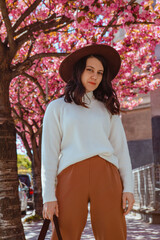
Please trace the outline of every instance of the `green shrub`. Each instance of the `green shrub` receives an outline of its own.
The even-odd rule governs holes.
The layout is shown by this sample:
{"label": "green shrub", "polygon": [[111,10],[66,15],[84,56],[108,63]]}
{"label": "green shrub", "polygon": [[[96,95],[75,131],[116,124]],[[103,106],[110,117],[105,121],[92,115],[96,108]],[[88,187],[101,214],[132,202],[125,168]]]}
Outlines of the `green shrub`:
{"label": "green shrub", "polygon": [[33,215],[29,217],[25,218],[26,219],[22,222],[27,223],[36,222],[44,219],[40,216],[36,214],[34,215]]}
{"label": "green shrub", "polygon": [[17,157],[17,161],[18,173],[31,173],[32,164],[30,160],[26,155],[22,155],[18,154]]}

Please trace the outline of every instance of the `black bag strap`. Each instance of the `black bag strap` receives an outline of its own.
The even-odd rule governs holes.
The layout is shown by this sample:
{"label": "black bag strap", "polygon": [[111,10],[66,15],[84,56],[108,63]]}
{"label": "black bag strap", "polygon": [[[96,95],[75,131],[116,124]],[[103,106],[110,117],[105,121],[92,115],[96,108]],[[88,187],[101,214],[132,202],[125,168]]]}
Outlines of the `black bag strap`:
{"label": "black bag strap", "polygon": [[55,225],[56,231],[58,238],[58,240],[62,240],[62,238],[59,227],[58,218],[54,213],[53,218],[53,220]]}
{"label": "black bag strap", "polygon": [[[39,240],[44,240],[49,227],[50,221],[51,220],[45,219],[44,220],[43,225],[40,232],[38,239]],[[58,240],[62,240],[62,238],[59,227],[58,219],[56,215],[54,213],[53,218],[53,219],[56,231],[58,238]]]}

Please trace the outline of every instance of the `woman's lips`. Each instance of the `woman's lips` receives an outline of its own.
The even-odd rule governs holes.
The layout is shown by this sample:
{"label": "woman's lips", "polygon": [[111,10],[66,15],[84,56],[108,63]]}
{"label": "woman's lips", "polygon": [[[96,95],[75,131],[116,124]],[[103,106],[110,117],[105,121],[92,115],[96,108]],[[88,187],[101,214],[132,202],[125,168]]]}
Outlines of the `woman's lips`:
{"label": "woman's lips", "polygon": [[87,82],[93,85],[96,85],[96,83],[94,82]]}

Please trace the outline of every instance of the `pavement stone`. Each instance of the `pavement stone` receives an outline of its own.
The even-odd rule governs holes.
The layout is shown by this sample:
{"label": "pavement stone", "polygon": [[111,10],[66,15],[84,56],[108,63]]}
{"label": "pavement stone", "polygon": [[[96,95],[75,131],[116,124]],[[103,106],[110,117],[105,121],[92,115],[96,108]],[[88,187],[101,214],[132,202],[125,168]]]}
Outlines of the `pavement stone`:
{"label": "pavement stone", "polygon": [[[131,213],[126,216],[127,228],[127,240],[160,240],[160,224],[152,224],[143,222],[138,215],[133,215],[135,214]],[[40,222],[24,223],[24,225],[23,223],[26,240],[37,240],[40,230],[42,226],[42,221],[38,221]],[[84,229],[81,238],[81,240],[95,240],[92,230],[91,223],[90,215],[88,212],[88,216],[85,228]],[[51,236],[51,225],[47,233],[46,240],[49,240]]]}

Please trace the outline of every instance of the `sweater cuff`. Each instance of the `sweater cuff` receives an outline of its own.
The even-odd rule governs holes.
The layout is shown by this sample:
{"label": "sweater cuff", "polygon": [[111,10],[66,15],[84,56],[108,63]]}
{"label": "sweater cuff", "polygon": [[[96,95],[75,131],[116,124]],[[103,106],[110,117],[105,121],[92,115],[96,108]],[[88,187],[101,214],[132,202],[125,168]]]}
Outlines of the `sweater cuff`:
{"label": "sweater cuff", "polygon": [[56,196],[51,197],[49,196],[44,198],[43,199],[43,204],[47,202],[57,201],[57,200]]}
{"label": "sweater cuff", "polygon": [[130,183],[132,184],[126,184],[126,186],[124,186],[123,191],[124,192],[129,192],[134,194],[134,182]]}

